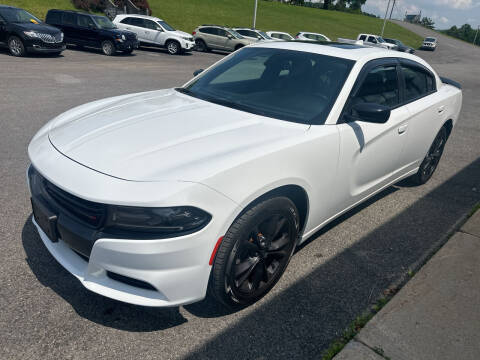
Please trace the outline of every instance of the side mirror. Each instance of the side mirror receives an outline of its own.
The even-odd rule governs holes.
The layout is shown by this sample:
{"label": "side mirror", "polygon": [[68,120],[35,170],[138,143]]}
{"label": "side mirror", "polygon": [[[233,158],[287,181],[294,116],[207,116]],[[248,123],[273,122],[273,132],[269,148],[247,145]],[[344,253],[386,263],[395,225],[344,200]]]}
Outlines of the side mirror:
{"label": "side mirror", "polygon": [[195,77],[204,71],[204,69],[198,69],[193,72],[193,76]]}
{"label": "side mirror", "polygon": [[233,40],[233,36],[231,34],[227,34],[227,38],[231,40],[232,38]]}
{"label": "side mirror", "polygon": [[88,23],[88,28],[92,30],[96,29],[96,26],[95,25],[90,23],[89,25]]}
{"label": "side mirror", "polygon": [[260,40],[264,40],[263,39],[260,35],[256,37],[258,38],[256,39]]}
{"label": "side mirror", "polygon": [[389,120],[391,111],[389,107],[383,105],[372,103],[359,103],[361,104],[354,105],[351,112],[355,115],[347,115],[347,119],[350,121],[361,121],[381,124],[385,123]]}

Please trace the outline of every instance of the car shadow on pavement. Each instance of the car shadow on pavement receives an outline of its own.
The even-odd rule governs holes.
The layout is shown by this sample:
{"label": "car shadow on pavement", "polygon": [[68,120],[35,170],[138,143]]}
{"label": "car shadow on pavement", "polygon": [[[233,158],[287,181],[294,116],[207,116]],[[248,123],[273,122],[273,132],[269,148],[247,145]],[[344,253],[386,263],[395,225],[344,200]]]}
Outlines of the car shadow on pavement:
{"label": "car shadow on pavement", "polygon": [[[351,322],[393,287],[408,279],[407,271],[415,270],[445,242],[449,233],[480,199],[480,159],[477,159],[448,180],[432,190],[396,216],[381,224],[350,247],[313,269],[308,275],[283,290],[278,294],[257,305],[227,329],[186,357],[186,359],[301,359],[320,359],[322,353],[335,338],[339,337]],[[184,307],[196,315],[203,316],[196,304]],[[325,229],[311,238],[316,238],[329,229]]]}
{"label": "car shadow on pavement", "polygon": [[33,273],[42,285],[51,289],[69,303],[80,316],[101,325],[117,329],[136,332],[146,332],[162,330],[180,325],[187,321],[180,313],[178,307],[162,309],[137,306],[116,301],[91,292],[83,287],[79,281],[59,264],[46,249],[35,228],[29,215],[24,225],[22,232],[22,240],[24,249],[27,256],[26,260]]}

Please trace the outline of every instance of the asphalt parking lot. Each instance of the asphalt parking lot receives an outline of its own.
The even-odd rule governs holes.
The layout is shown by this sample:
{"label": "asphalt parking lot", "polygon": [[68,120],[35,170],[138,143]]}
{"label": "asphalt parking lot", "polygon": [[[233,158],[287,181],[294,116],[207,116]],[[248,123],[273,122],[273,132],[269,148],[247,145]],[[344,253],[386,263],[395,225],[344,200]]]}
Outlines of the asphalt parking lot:
{"label": "asphalt parking lot", "polygon": [[421,187],[411,187],[401,183],[386,190],[321,231],[297,251],[282,279],[269,295],[253,306],[235,314],[224,314],[207,302],[171,309],[146,308],[120,303],[89,292],[53,259],[41,242],[31,223],[31,209],[25,181],[25,172],[28,162],[26,148],[34,133],[48,120],[74,106],[109,96],[177,86],[188,80],[195,69],[207,67],[224,56],[213,53],[170,56],[163,50],[137,51],[131,56],[106,57],[97,52],[67,50],[60,58],[44,57],[15,58],[0,50],[0,172],[2,183],[0,190],[0,241],[1,245],[0,280],[0,359],[56,358],[75,359],[115,358],[120,359],[268,359],[319,358],[322,351],[358,315],[390,286],[403,280],[409,269],[417,268],[445,239],[447,234],[480,199],[480,124],[479,119],[480,49],[453,39],[440,37],[439,49],[433,53],[417,52],[434,66],[440,74],[460,82],[464,88],[464,103],[461,118],[448,142],[438,170],[429,183]]}

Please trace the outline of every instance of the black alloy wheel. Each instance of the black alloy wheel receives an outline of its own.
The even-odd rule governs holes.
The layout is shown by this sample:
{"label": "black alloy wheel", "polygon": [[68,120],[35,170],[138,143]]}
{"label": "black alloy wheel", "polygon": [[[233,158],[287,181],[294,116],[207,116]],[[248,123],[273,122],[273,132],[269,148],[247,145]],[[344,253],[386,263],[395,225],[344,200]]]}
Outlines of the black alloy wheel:
{"label": "black alloy wheel", "polygon": [[241,308],[257,301],[270,291],[284,272],[296,247],[299,231],[299,221],[298,212],[292,201],[285,197],[277,197],[263,201],[247,211],[234,222],[224,238],[216,256],[209,286],[209,292],[224,304],[233,309]]}
{"label": "black alloy wheel", "polygon": [[427,154],[423,160],[421,164],[417,173],[412,176],[412,180],[415,184],[420,185],[425,184],[431,177],[435,171],[438,165],[442,155],[447,139],[447,132],[445,126],[440,129],[440,130],[434,140]]}

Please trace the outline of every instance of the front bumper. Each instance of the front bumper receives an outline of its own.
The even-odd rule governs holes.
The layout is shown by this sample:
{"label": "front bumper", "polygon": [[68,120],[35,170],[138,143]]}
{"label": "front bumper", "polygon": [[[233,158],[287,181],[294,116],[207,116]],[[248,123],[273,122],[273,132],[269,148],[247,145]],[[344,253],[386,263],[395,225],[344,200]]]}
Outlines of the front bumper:
{"label": "front bumper", "polygon": [[64,42],[56,43],[47,43],[42,41],[38,39],[33,39],[35,40],[27,39],[29,40],[24,41],[26,49],[28,52],[37,53],[58,53],[63,51],[67,48]]}
{"label": "front bumper", "polygon": [[[82,248],[69,237],[69,222],[61,220],[62,214],[57,219],[66,228],[58,232],[60,236],[57,242],[52,242],[33,218],[33,221],[44,244],[57,261],[71,273],[88,289],[99,294],[121,301],[138,305],[164,307],[192,303],[205,297],[211,268],[209,261],[217,240],[226,232],[240,210],[237,204],[223,195],[201,184],[186,182],[140,182],[126,181],[108,176],[85,167],[69,159],[53,148],[48,139],[45,127],[31,142],[29,148],[29,156],[38,172],[50,182],[68,193],[86,200],[106,204],[161,207],[191,205],[202,209],[213,215],[210,223],[198,232],[182,236],[162,239],[125,239],[113,238],[101,234],[92,241],[89,253],[80,255]],[[121,276],[148,284],[150,289],[132,285],[109,276],[109,272]],[[64,216],[66,220],[75,221],[74,217]]]}
{"label": "front bumper", "polygon": [[187,51],[193,51],[193,50],[195,46],[196,45],[194,41],[190,41],[182,40],[181,44],[182,50]]}
{"label": "front bumper", "polygon": [[127,51],[131,50],[138,49],[139,45],[139,42],[135,40],[125,40],[127,41],[118,42],[117,40],[116,45],[116,49],[120,51]]}

